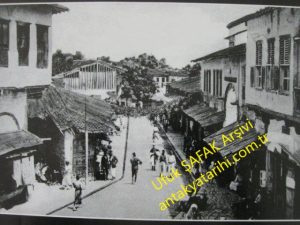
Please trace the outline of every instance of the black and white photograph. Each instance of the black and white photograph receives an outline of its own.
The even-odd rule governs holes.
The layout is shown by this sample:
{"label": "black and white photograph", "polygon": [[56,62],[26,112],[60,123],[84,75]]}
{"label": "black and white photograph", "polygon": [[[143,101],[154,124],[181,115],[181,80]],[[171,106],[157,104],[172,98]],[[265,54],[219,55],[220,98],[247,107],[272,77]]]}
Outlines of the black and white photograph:
{"label": "black and white photograph", "polygon": [[72,2],[0,3],[0,215],[11,215],[90,219],[161,221],[286,221],[300,219],[300,7],[260,5],[168,2]]}

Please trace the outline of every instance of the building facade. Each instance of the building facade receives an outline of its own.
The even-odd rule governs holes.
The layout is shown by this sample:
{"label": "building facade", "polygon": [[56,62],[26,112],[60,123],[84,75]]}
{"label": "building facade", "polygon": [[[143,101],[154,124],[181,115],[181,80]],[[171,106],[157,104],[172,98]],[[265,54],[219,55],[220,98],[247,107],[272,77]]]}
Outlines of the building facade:
{"label": "building facade", "polygon": [[298,177],[300,161],[298,155],[300,151],[299,88],[299,34],[300,24],[299,22],[300,10],[291,8],[266,8],[252,15],[247,19],[248,35],[247,46],[246,87],[246,100],[245,98],[247,116],[255,122],[258,133],[267,133],[269,141],[266,153],[265,166],[261,172],[265,178],[264,186],[272,196],[274,206],[276,215],[280,218],[292,218],[299,217],[296,210],[299,205],[298,195],[300,183]]}
{"label": "building facade", "polygon": [[99,96],[104,99],[109,97],[108,92],[117,94],[117,88],[118,84],[117,79],[117,75],[122,69],[101,61],[99,60],[82,60],[74,63],[74,69],[68,72],[64,73],[63,77],[64,87],[68,90],[74,91],[81,94],[90,95],[94,95]]}
{"label": "building facade", "polygon": [[6,5],[0,7],[0,73],[2,77],[0,84],[0,154],[1,166],[3,173],[0,178],[1,194],[5,192],[10,185],[9,190],[14,192],[23,187],[34,184],[35,180],[34,161],[34,155],[37,148],[44,141],[28,131],[27,112],[27,102],[28,98],[35,98],[41,89],[50,84],[51,78],[51,27],[52,15],[69,10],[61,5],[40,5],[29,6],[23,5],[14,6]]}
{"label": "building facade", "polygon": [[239,116],[238,107],[239,104],[243,104],[245,97],[243,90],[244,89],[246,65],[246,46],[247,28],[245,23],[237,21],[236,23],[228,24],[229,36],[225,38],[228,39],[228,48],[223,49],[197,59],[193,60],[193,62],[201,62],[201,70],[200,83],[203,94],[204,102],[208,104],[209,107],[217,109],[219,111],[225,111],[225,120],[222,126],[226,126],[237,121]]}

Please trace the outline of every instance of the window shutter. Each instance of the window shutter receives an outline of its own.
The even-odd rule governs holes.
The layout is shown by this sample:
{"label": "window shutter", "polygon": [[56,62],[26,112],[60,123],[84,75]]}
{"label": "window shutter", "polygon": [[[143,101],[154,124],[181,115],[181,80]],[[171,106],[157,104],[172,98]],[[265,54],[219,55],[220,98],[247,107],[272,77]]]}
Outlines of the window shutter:
{"label": "window shutter", "polygon": [[254,71],[254,67],[251,67],[250,80],[250,86],[253,87],[254,87],[254,78],[255,80],[254,74],[255,76]]}
{"label": "window shutter", "polygon": [[284,36],[286,37],[281,37],[280,40],[280,64],[289,65],[290,63],[290,55],[291,45],[291,41],[290,37],[288,37]]}
{"label": "window shutter", "polygon": [[290,39],[289,37],[285,39],[284,46],[285,50],[284,48],[285,51],[284,52],[284,64],[289,64],[290,60],[290,46],[291,48],[290,43]]}
{"label": "window shutter", "polygon": [[274,69],[274,89],[277,90],[279,89],[280,78],[279,67],[276,66]]}
{"label": "window shutter", "polygon": [[257,41],[256,44],[256,65],[261,65],[262,63],[262,41],[260,40],[261,41]]}
{"label": "window shutter", "polygon": [[261,84],[262,84],[261,87],[264,88],[265,88],[265,81],[266,67],[262,67],[262,71]]}

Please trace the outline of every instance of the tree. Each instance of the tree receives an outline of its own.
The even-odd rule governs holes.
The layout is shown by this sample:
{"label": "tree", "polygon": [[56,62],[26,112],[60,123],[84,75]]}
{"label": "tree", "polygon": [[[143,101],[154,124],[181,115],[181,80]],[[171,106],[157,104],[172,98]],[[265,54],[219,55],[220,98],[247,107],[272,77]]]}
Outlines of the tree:
{"label": "tree", "polygon": [[73,61],[76,60],[82,60],[84,59],[84,55],[79,51],[76,51],[74,55],[70,53],[64,53],[59,49],[53,54],[52,59],[52,75],[54,75],[71,70],[73,66]]}
{"label": "tree", "polygon": [[97,59],[99,59],[104,62],[110,63],[111,61],[109,56],[102,56]]}
{"label": "tree", "polygon": [[76,51],[74,57],[73,55],[73,60],[83,60],[84,59],[84,55],[79,51]]}

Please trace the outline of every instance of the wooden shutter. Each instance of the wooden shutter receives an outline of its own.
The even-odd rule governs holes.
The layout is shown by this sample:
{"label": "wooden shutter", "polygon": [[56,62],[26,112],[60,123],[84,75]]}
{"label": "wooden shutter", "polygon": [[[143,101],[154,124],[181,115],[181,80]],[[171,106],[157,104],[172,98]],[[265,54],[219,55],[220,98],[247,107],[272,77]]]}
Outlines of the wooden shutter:
{"label": "wooden shutter", "polygon": [[275,48],[274,44],[275,40],[274,38],[270,39],[268,41],[268,64],[274,64],[274,46]]}
{"label": "wooden shutter", "polygon": [[255,77],[255,71],[254,73],[255,68],[253,67],[251,67],[250,76],[250,86],[253,87],[254,87]]}
{"label": "wooden shutter", "polygon": [[289,36],[284,36],[280,37],[280,64],[283,65],[289,65],[290,63],[290,58],[291,44],[291,40]]}
{"label": "wooden shutter", "polygon": [[256,65],[261,65],[262,63],[262,41],[260,40],[256,42]]}

